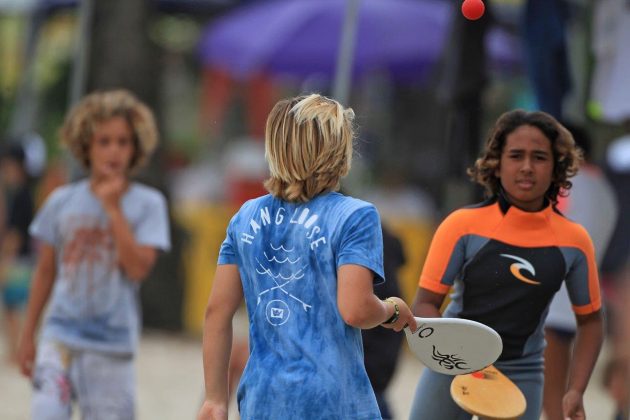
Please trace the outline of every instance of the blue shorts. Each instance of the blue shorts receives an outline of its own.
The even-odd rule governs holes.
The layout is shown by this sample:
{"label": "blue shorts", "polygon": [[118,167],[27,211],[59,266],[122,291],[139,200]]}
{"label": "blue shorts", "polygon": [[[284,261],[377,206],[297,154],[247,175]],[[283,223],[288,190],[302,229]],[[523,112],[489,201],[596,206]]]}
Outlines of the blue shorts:
{"label": "blue shorts", "polygon": [[2,286],[2,297],[4,306],[10,310],[15,310],[20,309],[25,306],[28,299],[32,270],[31,265],[27,263],[17,262],[7,268],[5,277]]}

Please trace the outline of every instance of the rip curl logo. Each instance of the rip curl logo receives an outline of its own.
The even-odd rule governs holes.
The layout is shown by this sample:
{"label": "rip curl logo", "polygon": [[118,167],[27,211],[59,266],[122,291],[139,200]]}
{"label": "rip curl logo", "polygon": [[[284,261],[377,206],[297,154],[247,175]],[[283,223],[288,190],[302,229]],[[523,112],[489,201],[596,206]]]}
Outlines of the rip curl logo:
{"label": "rip curl logo", "polygon": [[500,254],[500,256],[511,259],[518,262],[510,265],[510,271],[518,280],[527,284],[536,285],[540,285],[540,282],[530,279],[524,276],[521,272],[521,269],[530,273],[533,278],[536,274],[535,269],[531,263],[523,258],[508,254]]}

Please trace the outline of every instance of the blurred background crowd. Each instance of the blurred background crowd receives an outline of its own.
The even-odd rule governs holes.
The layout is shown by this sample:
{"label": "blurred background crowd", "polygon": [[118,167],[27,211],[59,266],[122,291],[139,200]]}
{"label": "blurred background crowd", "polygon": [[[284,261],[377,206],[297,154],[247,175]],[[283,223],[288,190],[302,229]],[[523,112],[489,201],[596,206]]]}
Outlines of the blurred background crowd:
{"label": "blurred background crowd", "polygon": [[[621,413],[628,408],[627,374],[630,355],[624,296],[629,296],[630,235],[630,0],[487,0],[485,16],[473,22],[463,18],[458,0],[0,0],[0,136],[2,149],[0,211],[0,273],[3,278],[21,278],[4,275],[11,259],[28,260],[29,249],[15,250],[11,240],[14,231],[24,236],[31,216],[54,187],[82,175],[80,169],[59,146],[57,131],[68,108],[86,93],[101,89],[126,87],[154,109],[160,126],[161,144],[156,157],[139,178],[165,192],[170,202],[173,250],[162,257],[141,291],[145,327],[199,334],[219,247],[230,217],[245,200],[265,193],[261,181],[267,176],[263,140],[265,116],[279,98],[315,91],[333,97],[354,109],[358,121],[357,156],[343,188],[351,194],[375,203],[392,234],[399,238],[404,252],[398,272],[402,294],[411,301],[435,224],[451,211],[482,196],[467,179],[464,170],[474,162],[491,122],[510,108],[541,109],[590,138],[589,161],[613,192],[615,212],[600,208],[601,201],[584,199],[580,205],[596,214],[616,214],[608,243],[598,250],[610,321],[611,347],[608,383]],[[12,335],[15,309],[5,304],[3,330]]]}

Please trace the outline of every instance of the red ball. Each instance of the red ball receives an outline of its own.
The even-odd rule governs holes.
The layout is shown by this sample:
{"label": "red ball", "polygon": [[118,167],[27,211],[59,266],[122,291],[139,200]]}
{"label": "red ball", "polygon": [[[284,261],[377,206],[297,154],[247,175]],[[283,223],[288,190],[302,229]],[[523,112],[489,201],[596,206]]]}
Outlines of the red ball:
{"label": "red ball", "polygon": [[462,3],[461,10],[464,17],[470,20],[476,20],[482,17],[485,10],[485,6],[482,0],[466,0]]}

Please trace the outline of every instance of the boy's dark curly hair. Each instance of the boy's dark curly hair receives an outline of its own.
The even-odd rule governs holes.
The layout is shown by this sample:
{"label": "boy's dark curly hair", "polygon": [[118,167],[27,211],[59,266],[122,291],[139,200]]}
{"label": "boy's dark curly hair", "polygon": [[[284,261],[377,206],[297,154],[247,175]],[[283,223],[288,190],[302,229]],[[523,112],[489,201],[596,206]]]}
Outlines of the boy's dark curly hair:
{"label": "boy's dark curly hair", "polygon": [[541,111],[531,112],[518,109],[503,114],[499,117],[487,140],[483,153],[467,171],[471,179],[484,187],[488,196],[496,196],[501,189],[500,180],[495,173],[499,167],[500,159],[506,142],[507,136],[521,126],[528,125],[538,128],[551,142],[554,162],[554,166],[551,184],[545,195],[553,204],[557,204],[559,194],[563,195],[571,188],[572,184],[568,179],[576,174],[583,159],[581,151],[576,145],[571,133],[554,118],[550,115]]}

